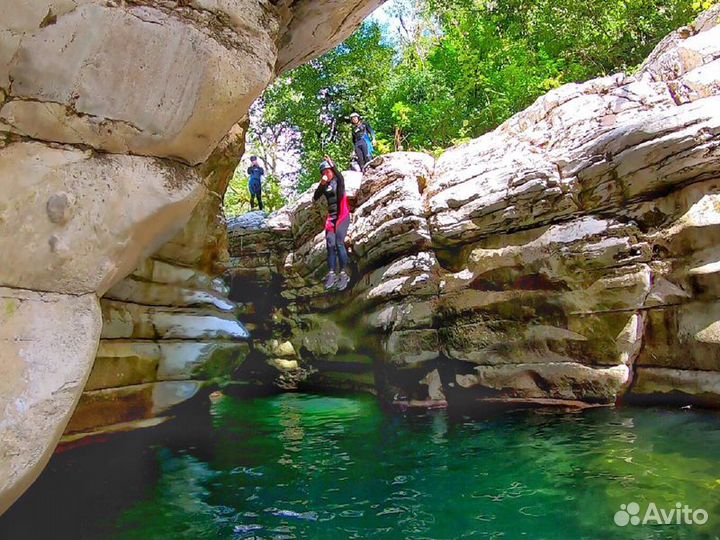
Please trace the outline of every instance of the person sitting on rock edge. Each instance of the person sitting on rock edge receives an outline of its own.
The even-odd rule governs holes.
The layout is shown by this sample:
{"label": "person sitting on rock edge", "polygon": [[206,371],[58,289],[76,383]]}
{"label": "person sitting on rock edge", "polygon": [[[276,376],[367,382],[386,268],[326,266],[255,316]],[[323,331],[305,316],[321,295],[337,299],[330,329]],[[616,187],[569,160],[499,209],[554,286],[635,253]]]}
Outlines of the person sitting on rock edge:
{"label": "person sitting on rock edge", "polygon": [[367,164],[371,159],[371,147],[375,139],[375,135],[374,131],[370,125],[362,119],[358,113],[353,112],[350,116],[352,127],[352,133],[355,152],[361,171],[365,170]]}
{"label": "person sitting on rock edge", "polygon": [[250,193],[250,199],[251,211],[255,210],[254,209],[255,198],[257,200],[260,212],[263,210],[262,193],[262,185],[261,181],[262,177],[265,173],[264,169],[258,165],[258,160],[257,156],[251,156],[251,166],[246,170],[249,177],[248,185]]}
{"label": "person sitting on rock edge", "polygon": [[[345,243],[345,239],[350,221],[350,211],[348,199],[345,190],[345,181],[342,174],[338,171],[330,157],[326,156],[324,161],[320,165],[321,180],[314,193],[313,201],[317,201],[321,196],[325,196],[328,207],[328,214],[325,225],[327,256],[329,272],[325,282],[325,289],[329,290],[335,286],[341,291],[347,288],[349,281],[349,277],[347,273],[348,263],[348,255]],[[340,269],[339,276],[335,273]]]}

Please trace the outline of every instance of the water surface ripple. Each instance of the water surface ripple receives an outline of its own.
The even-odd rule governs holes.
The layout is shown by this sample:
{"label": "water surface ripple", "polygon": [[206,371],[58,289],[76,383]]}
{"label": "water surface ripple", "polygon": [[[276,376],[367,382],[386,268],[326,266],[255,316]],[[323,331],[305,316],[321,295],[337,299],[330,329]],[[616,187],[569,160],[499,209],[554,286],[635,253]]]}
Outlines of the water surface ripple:
{"label": "water surface ripple", "polygon": [[[148,431],[110,437],[105,443],[72,450],[56,456],[37,484],[0,522],[0,538],[25,538],[51,531],[54,538],[180,539],[211,538],[236,539],[379,539],[524,538],[553,539],[584,538],[719,538],[720,532],[720,418],[716,413],[654,409],[601,409],[575,413],[519,412],[482,419],[450,416],[445,410],[407,416],[383,413],[374,399],[364,396],[332,397],[303,394],[284,395],[246,400],[226,396],[212,406],[209,424],[200,430],[190,422],[184,437],[161,437]],[[615,525],[613,517],[621,505],[635,501],[644,509],[651,502],[669,510],[678,502],[706,510],[711,518],[705,525]]]}

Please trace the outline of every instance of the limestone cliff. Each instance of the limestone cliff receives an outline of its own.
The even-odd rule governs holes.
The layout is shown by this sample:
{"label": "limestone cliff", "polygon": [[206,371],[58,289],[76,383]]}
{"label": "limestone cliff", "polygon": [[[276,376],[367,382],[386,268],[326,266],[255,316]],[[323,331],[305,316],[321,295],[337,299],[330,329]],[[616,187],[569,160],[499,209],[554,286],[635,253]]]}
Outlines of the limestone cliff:
{"label": "limestone cliff", "polygon": [[327,295],[320,284],[325,270],[321,210],[308,196],[259,224],[246,217],[230,225],[233,293],[238,300],[262,305],[273,324],[258,327],[258,352],[279,371],[304,368],[308,383],[379,390],[387,399],[435,406],[453,400],[612,403],[624,396],[640,399],[674,396],[684,401],[720,405],[720,315],[718,271],[720,263],[720,8],[665,39],[635,75],[620,74],[555,89],[488,135],[449,150],[437,159],[423,154],[397,153],[377,158],[353,194],[354,210],[349,241],[354,266],[351,290]]}
{"label": "limestone cliff", "polygon": [[237,124],[199,169],[209,188],[206,195],[195,208],[185,228],[125,278],[110,288],[101,300],[103,326],[96,360],[78,405],[66,429],[63,440],[70,441],[89,434],[154,424],[168,408],[194,396],[206,378],[228,377],[246,359],[248,333],[235,316],[235,305],[227,299],[227,288],[216,276],[221,273],[227,260],[226,229],[221,209],[222,195],[244,149],[245,129]]}
{"label": "limestone cliff", "polygon": [[[381,0],[340,1],[336,0],[26,0],[5,3],[0,18],[0,177],[4,183],[0,203],[0,283],[3,299],[0,357],[4,374],[0,402],[0,513],[13,501],[40,471],[66,425],[90,373],[101,332],[104,339],[87,400],[102,403],[108,387],[132,386],[138,399],[135,409],[150,408],[149,416],[192,391],[192,383],[173,383],[198,373],[186,360],[194,340],[203,341],[202,354],[213,356],[229,340],[245,337],[245,331],[227,314],[232,308],[213,281],[224,246],[222,222],[217,215],[225,181],[240,157],[242,138],[238,128],[252,103],[277,74],[331,48],[349,34]],[[93,418],[93,413],[79,416],[76,430],[88,430],[109,420]],[[101,312],[98,298],[105,295]]]}
{"label": "limestone cliff", "polygon": [[[321,209],[304,200],[256,226],[242,221],[232,229],[234,292],[246,306],[259,342],[254,350],[288,387],[307,375],[317,384],[358,386],[397,398],[435,403],[459,397],[610,401],[630,389],[635,396],[679,391],[717,403],[715,245],[718,187],[718,10],[665,40],[635,77],[621,75],[557,89],[489,135],[435,159],[412,153],[378,159],[354,193],[355,215],[351,241],[356,268],[352,291],[328,296],[316,285],[323,271]],[[277,74],[320,54],[346,36],[381,0],[29,0],[7,3],[0,18],[0,173],[5,188],[0,196],[0,247],[5,258],[0,268],[0,358],[4,375],[0,390],[0,513],[30,484],[46,462],[86,388],[69,431],[75,434],[155,417],[196,391],[200,379],[226,373],[244,360],[246,331],[232,316],[235,309],[217,278],[229,258],[220,203],[228,178],[242,151],[242,131],[248,106]]]}

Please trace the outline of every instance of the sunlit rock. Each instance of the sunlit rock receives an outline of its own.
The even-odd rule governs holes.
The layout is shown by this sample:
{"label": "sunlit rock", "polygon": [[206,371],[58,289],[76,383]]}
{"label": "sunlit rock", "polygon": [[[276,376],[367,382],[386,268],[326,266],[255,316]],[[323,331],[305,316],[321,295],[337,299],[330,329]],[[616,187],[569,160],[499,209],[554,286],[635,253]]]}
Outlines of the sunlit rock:
{"label": "sunlit rock", "polygon": [[717,408],[720,404],[720,374],[716,371],[709,372],[705,371],[647,367],[641,367],[637,369],[636,382],[633,388],[632,397],[641,403],[682,403],[703,405]]}
{"label": "sunlit rock", "polygon": [[[6,3],[0,23],[0,177],[4,183],[0,200],[0,248],[10,263],[0,267],[0,286],[39,292],[49,304],[52,292],[72,296],[45,313],[46,338],[54,340],[55,350],[5,380],[10,389],[54,373],[46,363],[65,361],[74,375],[49,401],[45,408],[57,411],[42,421],[43,434],[33,435],[37,418],[22,411],[0,409],[0,423],[11,422],[33,446],[2,463],[13,470],[2,478],[24,478],[18,488],[0,488],[0,511],[13,501],[39,472],[61,433],[92,364],[99,337],[97,317],[91,329],[73,301],[87,301],[97,312],[97,297],[108,294],[106,336],[125,339],[141,349],[143,340],[163,350],[163,341],[183,341],[176,348],[186,352],[160,354],[169,364],[161,376],[187,378],[206,368],[206,377],[228,376],[236,363],[195,365],[208,348],[233,349],[236,359],[247,353],[245,329],[226,315],[236,309],[216,280],[228,261],[226,231],[221,209],[223,194],[243,151],[247,109],[278,73],[331,49],[349,35],[381,0],[352,2],[314,1],[195,0],[178,2],[97,2],[90,0],[25,0]],[[70,428],[75,435],[132,425],[151,425],[154,415],[195,394],[200,383],[150,382],[144,391],[122,384],[147,378],[146,365],[133,364],[124,353],[116,358],[118,387],[88,391]],[[11,327],[17,336],[36,332],[36,316]],[[85,342],[75,352],[62,346],[67,334]],[[106,365],[104,374],[93,379],[110,385],[113,368]]]}
{"label": "sunlit rock", "polygon": [[501,393],[507,397],[534,398],[548,398],[564,400],[578,400],[608,402],[613,402],[629,380],[629,369],[625,366],[617,366],[606,368],[595,368],[567,362],[540,364],[521,364],[510,366],[479,366],[475,369],[476,373],[471,375],[457,375],[457,384],[464,388],[480,387],[484,389]]}
{"label": "sunlit rock", "polygon": [[155,251],[187,222],[189,214],[206,191],[201,180],[192,168],[151,158],[117,155],[94,156],[91,152],[67,147],[54,147],[35,142],[11,144],[0,149],[0,176],[7,181],[0,197],[0,248],[5,253],[13,253],[13,263],[0,266],[0,285],[75,294],[102,293],[136,267],[142,259]]}
{"label": "sunlit rock", "polygon": [[[550,403],[613,403],[629,394],[671,393],[674,382],[707,398],[717,389],[691,381],[694,373],[720,371],[715,352],[720,263],[718,216],[720,185],[720,125],[718,7],[662,42],[636,75],[618,74],[554,89],[491,133],[445,151],[437,159],[418,153],[394,153],[373,160],[355,194],[348,241],[354,277],[348,292],[325,292],[320,281],[326,270],[322,205],[312,205],[309,193],[252,230],[246,226],[231,245],[232,284],[251,302],[272,287],[280,300],[268,300],[282,316],[263,327],[279,342],[289,337],[300,344],[307,335],[320,355],[297,348],[299,363],[318,368],[317,381],[329,367],[317,358],[339,357],[351,350],[373,355],[379,394],[393,402],[415,404],[469,399]],[[653,369],[653,383],[636,381],[635,374]],[[326,330],[302,323],[321,314]],[[666,368],[680,368],[685,371],[662,382]],[[336,333],[343,333],[346,343],[340,346]]]}

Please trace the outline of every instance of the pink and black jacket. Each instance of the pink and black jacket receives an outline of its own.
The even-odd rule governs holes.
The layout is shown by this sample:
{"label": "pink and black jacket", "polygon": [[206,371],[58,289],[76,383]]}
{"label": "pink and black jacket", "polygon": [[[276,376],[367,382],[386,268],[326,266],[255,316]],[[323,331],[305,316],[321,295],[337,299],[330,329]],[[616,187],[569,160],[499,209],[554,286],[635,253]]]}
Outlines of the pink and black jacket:
{"label": "pink and black jacket", "polygon": [[328,206],[328,215],[326,220],[325,229],[328,232],[336,232],[338,226],[342,224],[345,220],[349,220],[350,214],[350,209],[348,199],[345,190],[345,181],[343,176],[335,167],[331,167],[334,173],[334,179],[324,187],[321,183],[314,192],[313,200],[317,201],[321,196],[325,195]]}

